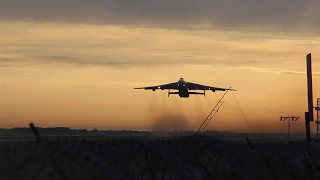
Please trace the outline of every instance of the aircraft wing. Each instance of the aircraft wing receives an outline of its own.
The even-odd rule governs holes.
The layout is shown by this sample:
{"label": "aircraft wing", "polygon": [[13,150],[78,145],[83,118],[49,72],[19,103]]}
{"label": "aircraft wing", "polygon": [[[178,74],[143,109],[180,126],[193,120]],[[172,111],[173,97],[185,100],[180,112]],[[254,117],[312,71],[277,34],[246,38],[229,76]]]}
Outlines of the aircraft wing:
{"label": "aircraft wing", "polygon": [[225,91],[227,90],[236,91],[235,89],[223,88],[210,86],[198,84],[196,83],[188,82],[187,85],[186,85],[189,90],[205,90],[220,91]]}
{"label": "aircraft wing", "polygon": [[178,89],[178,85],[177,82],[173,82],[173,83],[164,84],[155,86],[151,86],[145,87],[134,88],[134,89],[138,89],[151,90],[155,90],[160,89],[158,90],[162,89],[160,90],[171,89]]}

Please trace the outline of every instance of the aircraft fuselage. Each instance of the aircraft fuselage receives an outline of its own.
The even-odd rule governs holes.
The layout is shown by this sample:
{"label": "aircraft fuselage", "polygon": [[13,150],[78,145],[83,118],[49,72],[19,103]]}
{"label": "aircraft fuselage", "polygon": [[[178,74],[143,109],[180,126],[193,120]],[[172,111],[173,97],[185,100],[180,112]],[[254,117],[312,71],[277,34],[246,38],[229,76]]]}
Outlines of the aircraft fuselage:
{"label": "aircraft fuselage", "polygon": [[189,93],[187,86],[186,88],[186,83],[183,78],[180,78],[178,82],[178,95],[182,98],[188,98],[190,96]]}
{"label": "aircraft fuselage", "polygon": [[169,90],[168,95],[169,96],[171,94],[178,94],[180,98],[189,98],[190,94],[200,94],[205,95],[204,91],[203,93],[199,92],[189,92],[189,89],[187,87],[187,82],[184,82],[186,81],[182,78],[181,77],[177,83],[178,87],[177,90],[178,88],[178,92],[170,92]]}

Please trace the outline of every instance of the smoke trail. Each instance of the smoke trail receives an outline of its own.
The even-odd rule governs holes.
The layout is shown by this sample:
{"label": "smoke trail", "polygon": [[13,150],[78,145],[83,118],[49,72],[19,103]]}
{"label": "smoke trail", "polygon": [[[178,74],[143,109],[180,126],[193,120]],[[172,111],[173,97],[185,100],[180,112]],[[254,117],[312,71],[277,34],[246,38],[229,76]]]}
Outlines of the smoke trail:
{"label": "smoke trail", "polygon": [[205,119],[206,115],[209,112],[206,112],[207,107],[206,109],[205,107],[207,106],[203,103],[205,102],[201,102],[200,98],[204,98],[202,97],[196,96],[195,99],[195,112],[196,110],[195,116],[195,120],[194,122],[196,126],[197,129],[199,125],[200,126],[204,119]]}
{"label": "smoke trail", "polygon": [[179,97],[175,96],[174,95],[171,99],[171,100],[174,104],[173,103],[174,110],[176,113],[181,114],[182,114],[181,108],[179,107],[181,107],[180,104],[181,100],[182,101],[186,99],[180,99]]}
{"label": "smoke trail", "polygon": [[174,100],[177,102],[172,106],[170,106],[169,103],[170,102],[168,98],[164,96],[161,97],[161,101],[160,104],[154,96],[151,101],[147,110],[151,121],[151,126],[152,130],[157,131],[166,131],[181,130],[185,130],[189,129],[188,119],[187,118],[180,110],[178,100]]}

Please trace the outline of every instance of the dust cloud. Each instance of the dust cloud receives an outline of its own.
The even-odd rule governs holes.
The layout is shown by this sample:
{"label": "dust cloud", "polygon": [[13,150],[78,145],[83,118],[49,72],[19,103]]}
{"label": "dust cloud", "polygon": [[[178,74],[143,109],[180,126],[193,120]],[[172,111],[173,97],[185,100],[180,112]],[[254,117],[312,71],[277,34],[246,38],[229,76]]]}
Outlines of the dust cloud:
{"label": "dust cloud", "polygon": [[[147,109],[151,122],[151,129],[154,131],[164,131],[185,130],[190,130],[190,126],[189,125],[187,116],[182,113],[180,107],[180,105],[177,99],[177,97],[170,97],[170,101],[168,101],[167,97],[163,96],[165,95],[156,97],[158,95],[153,95],[153,97]],[[173,102],[172,104],[168,102]]]}

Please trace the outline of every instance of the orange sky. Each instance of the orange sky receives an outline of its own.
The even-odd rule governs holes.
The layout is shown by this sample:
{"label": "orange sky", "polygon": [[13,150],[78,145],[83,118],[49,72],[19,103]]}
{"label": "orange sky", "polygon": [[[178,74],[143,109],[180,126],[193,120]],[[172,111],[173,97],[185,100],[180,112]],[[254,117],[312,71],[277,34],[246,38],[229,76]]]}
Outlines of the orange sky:
{"label": "orange sky", "polygon": [[[26,19],[0,21],[0,69],[0,127],[26,126],[31,120],[38,126],[67,126],[76,128],[121,129],[152,129],[156,121],[157,125],[196,130],[224,92],[207,92],[205,99],[202,95],[183,99],[175,95],[167,96],[167,91],[156,91],[133,90],[134,87],[157,85],[176,81],[181,77],[192,82],[226,88],[230,86],[238,90],[234,94],[254,131],[259,132],[287,132],[287,123],[279,122],[280,116],[300,116],[301,120],[292,123],[292,131],[304,131],[304,113],[307,109],[306,74],[305,56],[312,52],[313,62],[314,105],[318,96],[320,80],[319,72],[320,64],[320,43],[318,34],[287,32],[279,27],[279,31],[271,28],[270,24],[263,25],[269,32],[259,31],[259,26],[250,25],[251,30],[226,28],[204,28],[196,30],[179,28],[175,29],[166,28],[125,25],[113,23],[77,23],[47,20],[33,21]],[[226,95],[226,101],[211,123],[209,129],[249,132],[249,128],[231,92]],[[300,26],[299,32],[307,32],[307,27]],[[314,122],[311,129],[315,130]]]}

